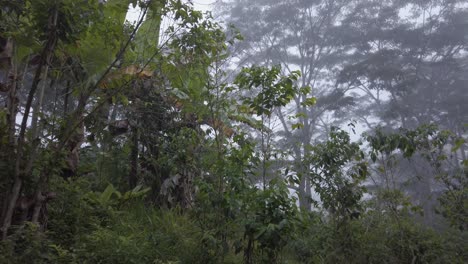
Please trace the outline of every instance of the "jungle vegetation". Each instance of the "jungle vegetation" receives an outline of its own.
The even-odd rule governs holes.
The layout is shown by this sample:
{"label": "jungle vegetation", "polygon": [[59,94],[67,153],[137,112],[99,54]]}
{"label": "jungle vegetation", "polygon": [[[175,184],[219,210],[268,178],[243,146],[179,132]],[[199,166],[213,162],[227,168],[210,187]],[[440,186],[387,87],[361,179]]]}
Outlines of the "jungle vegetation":
{"label": "jungle vegetation", "polygon": [[468,263],[468,2],[464,0],[239,0],[217,1],[212,12],[197,11],[189,0],[0,0],[0,263],[394,263]]}

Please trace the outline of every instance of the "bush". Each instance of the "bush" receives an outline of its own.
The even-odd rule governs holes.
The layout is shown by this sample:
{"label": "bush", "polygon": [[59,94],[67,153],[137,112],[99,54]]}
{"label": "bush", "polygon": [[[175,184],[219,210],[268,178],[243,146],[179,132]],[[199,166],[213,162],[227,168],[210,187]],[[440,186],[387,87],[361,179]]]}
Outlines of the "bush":
{"label": "bush", "polygon": [[203,255],[201,248],[200,242],[202,238],[200,230],[197,229],[186,215],[181,214],[176,211],[160,211],[142,206],[134,206],[126,212],[118,214],[108,225],[99,227],[94,231],[85,237],[80,246],[77,250],[79,262],[104,263],[203,263],[202,259]]}
{"label": "bush", "polygon": [[438,233],[431,229],[422,227],[409,216],[399,216],[399,218],[386,214],[372,212],[366,214],[361,218],[352,220],[346,228],[346,232],[341,232],[330,222],[322,222],[319,216],[311,215],[303,218],[302,227],[296,239],[289,246],[289,251],[293,252],[301,263],[465,263],[468,259],[462,245],[468,234],[451,230],[445,233]]}

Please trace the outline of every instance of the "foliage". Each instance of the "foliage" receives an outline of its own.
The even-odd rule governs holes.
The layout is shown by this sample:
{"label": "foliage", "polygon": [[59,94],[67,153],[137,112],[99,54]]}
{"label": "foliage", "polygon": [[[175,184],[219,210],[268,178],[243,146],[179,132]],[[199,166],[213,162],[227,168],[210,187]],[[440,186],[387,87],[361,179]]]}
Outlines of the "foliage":
{"label": "foliage", "polygon": [[253,66],[250,68],[244,68],[236,78],[234,83],[240,87],[240,89],[251,90],[260,90],[256,95],[243,98],[244,103],[247,107],[251,108],[254,113],[259,116],[265,115],[270,116],[273,108],[287,105],[293,98],[297,91],[296,90],[294,84],[300,76],[300,72],[293,72],[288,76],[280,77],[281,67],[277,66],[270,69]]}
{"label": "foliage", "polygon": [[[349,135],[344,131],[333,128],[330,134],[330,139],[325,143],[312,147],[312,156],[306,157],[307,161],[313,164],[313,170],[309,173],[315,190],[319,195],[324,208],[328,210],[335,218],[349,218],[353,212],[361,210],[359,203],[362,197],[363,189],[361,183],[367,178],[367,164],[364,158],[364,153],[361,151],[358,143],[351,143]],[[345,173],[345,167],[347,172]]]}
{"label": "foliage", "polygon": [[[0,103],[6,107],[0,109],[0,263],[412,263],[467,263],[467,144],[462,102],[466,95],[466,8],[457,1],[391,1],[379,4],[375,1],[231,1],[231,20],[247,28],[246,41],[231,26],[227,31],[209,14],[195,10],[189,0],[112,0],[104,1],[40,0],[0,1]],[[370,128],[359,140],[356,131],[362,123],[349,123],[347,132],[341,125],[355,117]],[[140,12],[137,21],[125,20],[131,7]],[[247,59],[232,71],[233,58]],[[414,108],[408,107],[417,96],[421,98]],[[381,126],[368,122],[375,117]]]}
{"label": "foliage", "polygon": [[[410,217],[402,216],[398,221],[388,215],[374,211],[370,211],[361,216],[360,220],[353,220],[350,225],[352,237],[346,237],[346,243],[341,234],[336,232],[333,226],[320,220],[320,216],[314,215],[305,217],[304,225],[302,225],[298,237],[290,245],[297,255],[298,260],[302,263],[335,263],[339,262],[356,263],[444,263],[463,263],[466,256],[457,241],[467,235],[462,233],[455,234],[452,229],[442,234],[438,234],[432,230],[422,227],[413,221]],[[348,251],[342,247],[352,245],[352,250]]]}

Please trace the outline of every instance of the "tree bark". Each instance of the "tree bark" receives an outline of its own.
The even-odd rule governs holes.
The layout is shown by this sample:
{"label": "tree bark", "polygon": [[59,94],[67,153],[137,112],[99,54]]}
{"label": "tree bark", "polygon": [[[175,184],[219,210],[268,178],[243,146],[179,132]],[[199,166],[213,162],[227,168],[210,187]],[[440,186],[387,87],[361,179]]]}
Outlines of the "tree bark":
{"label": "tree bark", "polygon": [[32,105],[33,100],[41,79],[42,71],[43,67],[49,64],[57,42],[56,29],[58,14],[57,8],[54,8],[51,13],[48,24],[48,40],[41,54],[41,60],[36,70],[35,74],[27,100],[18,138],[17,152],[14,173],[14,182],[10,193],[8,205],[6,212],[2,221],[2,239],[6,238],[8,234],[8,229],[10,228],[16,203],[20,194],[23,182],[23,178],[31,173],[27,171],[21,171],[21,162],[24,153],[23,150],[25,142],[27,124]]}
{"label": "tree bark", "polygon": [[139,144],[139,133],[138,129],[135,125],[133,128],[132,126],[132,134],[131,138],[132,142],[130,157],[130,163],[131,161],[130,168],[131,166],[128,181],[130,189],[132,189],[136,187],[138,180],[138,164],[139,148],[138,150]]}

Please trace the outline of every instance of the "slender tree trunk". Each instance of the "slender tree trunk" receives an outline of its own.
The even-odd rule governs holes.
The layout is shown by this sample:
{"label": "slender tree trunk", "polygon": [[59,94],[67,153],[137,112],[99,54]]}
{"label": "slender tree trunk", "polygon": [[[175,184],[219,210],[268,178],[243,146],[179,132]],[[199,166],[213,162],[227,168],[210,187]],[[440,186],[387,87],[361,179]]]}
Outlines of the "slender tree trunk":
{"label": "slender tree trunk", "polygon": [[41,172],[41,174],[37,188],[34,195],[34,205],[33,212],[31,220],[32,223],[39,224],[39,220],[40,212],[44,204],[46,199],[43,195],[43,190],[45,187],[47,180],[46,178],[49,173],[49,169],[44,170],[46,171]]}
{"label": "slender tree trunk", "polygon": [[[308,147],[310,144],[310,136],[311,124],[309,119],[306,118],[301,121],[305,125],[302,129],[301,145],[302,149],[302,157],[299,164],[299,168],[303,176],[301,183],[303,185],[301,189],[302,195],[302,204],[299,205],[303,210],[307,211],[311,211],[311,200],[310,202],[311,194],[311,182],[309,178],[309,167],[306,162],[302,160],[303,159],[305,160],[309,155]],[[301,112],[307,113],[307,109],[303,106]],[[302,100],[304,101],[306,100],[306,96],[304,95]]]}
{"label": "slender tree trunk", "polygon": [[44,96],[45,88],[47,84],[47,79],[49,67],[49,63],[47,62],[45,63],[41,86],[39,91],[39,95],[37,99],[37,101],[33,108],[33,114],[31,124],[31,132],[33,140],[34,140],[38,137],[38,133],[40,128],[38,123],[39,119],[39,116],[42,109],[43,100]]}
{"label": "slender tree trunk", "polygon": [[[9,164],[14,164],[14,159],[10,158],[15,156],[14,155],[16,141],[15,137],[16,131],[16,118],[18,110],[17,87],[17,69],[16,65],[12,63],[10,58],[10,61],[9,68],[6,72],[6,77],[8,90],[7,111],[7,119],[8,141],[8,146],[7,153],[9,153],[8,157],[5,157]],[[2,206],[2,210],[0,214],[0,220],[3,220],[7,212],[8,204],[8,198],[10,195],[10,189],[9,191],[1,195],[3,202]],[[11,82],[8,81],[11,76]],[[13,55],[10,53],[10,57]],[[10,173],[11,171],[7,172]]]}
{"label": "slender tree trunk", "polygon": [[299,206],[302,210],[306,210],[307,209],[306,194],[306,180],[305,175],[301,175],[299,187],[299,191],[298,195],[299,201]]}
{"label": "slender tree trunk", "polygon": [[45,88],[46,87],[49,65],[46,65],[44,70],[43,79],[38,99],[33,109],[33,114],[31,124],[31,133],[32,143],[31,141],[32,146],[29,157],[26,167],[25,171],[27,175],[31,172],[38,153],[38,148],[40,143],[39,134],[41,127],[39,123],[39,117],[42,107]]}
{"label": "slender tree trunk", "polygon": [[63,117],[66,118],[68,114],[68,107],[69,103],[70,89],[71,82],[69,81],[67,81],[65,93],[64,102]]}
{"label": "slender tree trunk", "polygon": [[16,65],[12,65],[12,81],[9,88],[8,99],[8,133],[10,148],[14,149],[15,144],[16,124],[16,118],[18,110],[17,86],[17,72]]}
{"label": "slender tree trunk", "polygon": [[137,127],[133,125],[132,130],[132,134],[131,138],[132,142],[130,157],[130,163],[131,161],[130,168],[131,166],[128,181],[130,189],[132,189],[136,187],[138,180],[138,164],[139,148],[138,150],[139,144],[139,131]]}
{"label": "slender tree trunk", "polygon": [[41,60],[37,68],[26,103],[24,114],[22,120],[18,141],[14,173],[14,182],[9,197],[6,199],[9,199],[8,206],[2,222],[2,239],[5,239],[8,233],[8,229],[10,228],[16,203],[20,194],[23,182],[23,177],[28,176],[30,172],[26,171],[21,171],[21,160],[23,159],[25,139],[28,120],[32,105],[33,100],[41,79],[42,71],[43,67],[49,64],[57,41],[56,30],[58,11],[56,7],[50,14],[48,27],[49,33],[47,42],[41,54]]}

